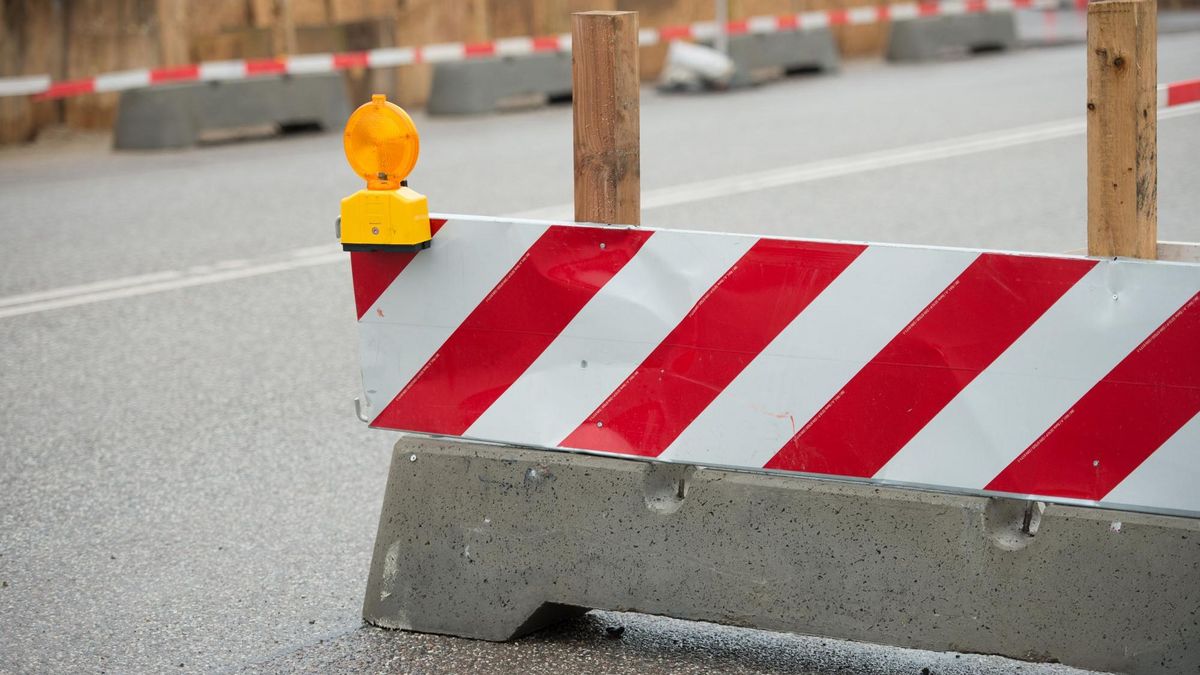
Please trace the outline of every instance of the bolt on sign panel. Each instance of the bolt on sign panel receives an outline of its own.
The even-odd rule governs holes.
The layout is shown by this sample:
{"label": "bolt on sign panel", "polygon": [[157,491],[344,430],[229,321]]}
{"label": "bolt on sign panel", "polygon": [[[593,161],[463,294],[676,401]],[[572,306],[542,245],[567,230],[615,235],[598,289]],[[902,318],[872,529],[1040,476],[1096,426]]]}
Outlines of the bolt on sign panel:
{"label": "bolt on sign panel", "polygon": [[1040,255],[435,215],[432,248],[418,253],[351,252],[366,414],[373,427],[528,446],[757,471],[787,472],[970,493],[993,493],[1157,512],[1200,516],[1200,265]]}

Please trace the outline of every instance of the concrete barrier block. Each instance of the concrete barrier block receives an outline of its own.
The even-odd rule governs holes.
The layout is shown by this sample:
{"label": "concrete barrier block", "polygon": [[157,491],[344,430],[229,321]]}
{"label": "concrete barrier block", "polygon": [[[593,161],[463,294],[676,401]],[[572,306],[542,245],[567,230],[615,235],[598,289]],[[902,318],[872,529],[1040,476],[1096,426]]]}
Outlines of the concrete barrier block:
{"label": "concrete barrier block", "polygon": [[840,58],[836,43],[830,30],[822,28],[802,31],[789,31],[731,36],[729,40],[729,54],[738,68],[733,81],[734,86],[748,84],[802,70],[812,70],[824,72],[836,72],[840,67]]}
{"label": "concrete barrier block", "polygon": [[123,92],[120,98],[113,144],[119,149],[149,149],[186,147],[194,144],[209,132],[268,126],[315,125],[327,130],[341,129],[350,113],[344,82],[339,74],[267,77],[243,80],[167,85]]}
{"label": "concrete barrier block", "polygon": [[513,103],[524,105],[542,104],[555,99],[570,99],[572,92],[571,54],[555,52],[508,58],[498,58],[439,63],[434,67],[431,93],[426,109],[433,114],[467,114],[489,112]]}
{"label": "concrete barrier block", "polygon": [[951,53],[958,53],[989,50],[1007,50],[1017,47],[1016,19],[1013,12],[983,12],[967,14],[925,17],[891,23],[887,58],[892,61],[921,61],[935,59]]}
{"label": "concrete barrier block", "polygon": [[396,444],[364,604],[364,619],[379,626],[503,641],[588,608],[621,610],[933,650],[984,653],[1131,673],[1195,673],[1200,664],[1200,520],[1060,506],[1027,510],[1027,502],[921,492],[874,486],[407,437]]}

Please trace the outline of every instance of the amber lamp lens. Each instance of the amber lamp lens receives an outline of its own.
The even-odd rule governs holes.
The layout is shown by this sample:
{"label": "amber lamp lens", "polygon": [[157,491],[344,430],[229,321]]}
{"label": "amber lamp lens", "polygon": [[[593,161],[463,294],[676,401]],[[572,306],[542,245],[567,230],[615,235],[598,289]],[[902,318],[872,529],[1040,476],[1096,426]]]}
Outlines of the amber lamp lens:
{"label": "amber lamp lens", "polygon": [[395,190],[415,166],[419,153],[419,136],[412,120],[403,109],[387,101],[385,96],[377,94],[372,97],[372,101],[361,106],[352,114],[346,126],[344,136],[344,147],[347,160],[355,172],[366,180],[368,189],[377,190]]}

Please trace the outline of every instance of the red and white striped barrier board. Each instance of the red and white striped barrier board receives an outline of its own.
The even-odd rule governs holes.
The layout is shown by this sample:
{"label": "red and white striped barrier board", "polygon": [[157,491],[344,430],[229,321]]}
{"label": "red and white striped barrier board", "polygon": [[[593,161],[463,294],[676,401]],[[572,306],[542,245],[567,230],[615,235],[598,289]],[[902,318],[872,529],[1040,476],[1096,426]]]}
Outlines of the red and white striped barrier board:
{"label": "red and white striped barrier board", "polygon": [[360,328],[365,414],[373,427],[521,445],[749,470],[794,472],[956,491],[1013,494],[1047,500],[1200,516],[1200,265],[837,242],[448,216],[435,218],[433,247],[420,253],[350,253]]}

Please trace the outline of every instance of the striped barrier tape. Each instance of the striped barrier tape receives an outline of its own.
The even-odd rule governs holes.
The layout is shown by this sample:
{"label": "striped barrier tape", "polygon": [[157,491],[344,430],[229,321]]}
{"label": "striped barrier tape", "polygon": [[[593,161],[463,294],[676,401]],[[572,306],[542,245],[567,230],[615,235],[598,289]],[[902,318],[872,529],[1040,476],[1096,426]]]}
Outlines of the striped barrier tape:
{"label": "striped barrier tape", "polygon": [[[7,78],[0,78],[0,96],[33,96],[38,100],[58,99],[95,93],[115,92],[183,82],[239,80],[268,75],[328,73],[355,68],[385,68],[425,63],[454,62],[480,58],[515,57],[540,53],[570,51],[571,34],[541,37],[515,37],[475,43],[449,43],[410,47],[384,48],[353,52],[313,54],[261,59],[214,61],[188,65],[121,71],[75,80],[55,82],[47,75]],[[726,29],[730,35],[755,34],[810,30],[842,25],[864,25],[929,17],[1021,9],[1050,9],[1059,7],[1059,0],[935,0],[889,5],[874,5],[777,16],[759,16],[727,22]],[[709,22],[639,30],[639,45],[646,46],[682,39],[710,40],[719,33],[719,23]]]}
{"label": "striped barrier tape", "polygon": [[1149,511],[1200,514],[1200,265],[774,238],[724,234],[447,216],[435,218],[433,248],[419,253],[350,253],[360,336],[365,417],[373,427],[528,446],[748,470],[792,472],[975,493],[993,493]]}

